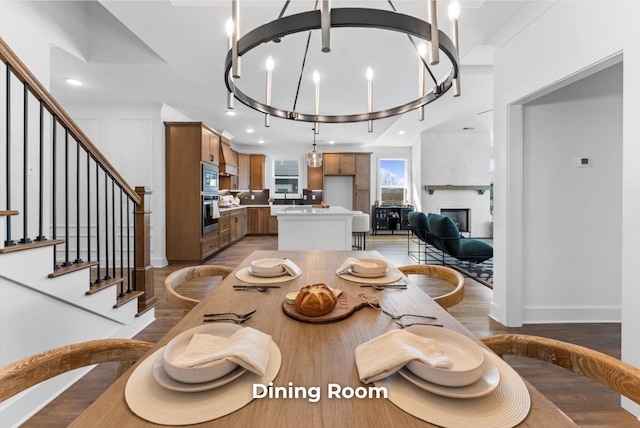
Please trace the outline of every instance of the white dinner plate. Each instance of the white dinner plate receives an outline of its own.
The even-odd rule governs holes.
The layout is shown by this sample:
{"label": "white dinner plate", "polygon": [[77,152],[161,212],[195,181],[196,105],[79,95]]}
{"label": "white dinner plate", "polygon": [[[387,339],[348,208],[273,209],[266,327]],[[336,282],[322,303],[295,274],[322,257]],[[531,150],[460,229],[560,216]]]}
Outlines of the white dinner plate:
{"label": "white dinner plate", "polygon": [[168,375],[164,368],[164,360],[163,353],[160,353],[153,365],[152,370],[154,379],[163,387],[172,391],[185,392],[196,392],[207,391],[227,384],[236,379],[246,372],[246,368],[239,366],[227,374],[219,378],[207,382],[197,383],[185,383],[177,381]]}
{"label": "white dinner plate", "polygon": [[349,274],[357,277],[366,278],[377,278],[385,276],[390,270],[389,271],[388,267],[384,273],[369,273],[355,272],[352,268],[349,272]]}
{"label": "white dinner plate", "polygon": [[[487,355],[483,364],[483,372],[479,380],[467,386],[455,387],[444,386],[427,381],[417,376],[404,366],[398,373],[407,380],[417,386],[427,391],[443,396],[453,398],[460,398],[464,399],[481,397],[488,394],[496,388],[500,381],[500,372],[496,364]],[[486,355],[489,351],[483,350]]]}
{"label": "white dinner plate", "polygon": [[265,278],[269,278],[280,277],[285,275],[289,274],[284,270],[280,272],[270,273],[258,273],[253,271],[251,266],[247,266],[247,271],[252,275],[258,277]]}

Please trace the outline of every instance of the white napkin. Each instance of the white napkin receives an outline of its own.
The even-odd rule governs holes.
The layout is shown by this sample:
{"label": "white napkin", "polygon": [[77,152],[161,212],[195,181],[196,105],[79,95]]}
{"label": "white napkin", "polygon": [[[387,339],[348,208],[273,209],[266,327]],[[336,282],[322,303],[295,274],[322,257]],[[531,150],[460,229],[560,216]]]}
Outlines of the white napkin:
{"label": "white napkin", "polygon": [[355,351],[356,363],[361,382],[370,383],[387,377],[399,370],[410,361],[417,360],[434,367],[447,369],[453,366],[451,359],[444,354],[436,342],[432,339],[419,336],[404,330],[393,330],[358,346]]}
{"label": "white napkin", "polygon": [[338,273],[342,274],[349,269],[353,268],[353,266],[360,266],[364,268],[376,268],[380,266],[374,262],[368,262],[352,257],[348,257],[338,269]]}
{"label": "white napkin", "polygon": [[261,376],[265,375],[270,356],[271,336],[249,327],[238,330],[229,338],[220,337],[209,334],[195,334],[187,345],[182,353],[175,358],[174,365],[181,367],[202,367],[225,358]]}
{"label": "white napkin", "polygon": [[287,273],[291,276],[297,276],[301,274],[301,269],[292,261],[288,259],[283,259],[282,263],[281,264]]}

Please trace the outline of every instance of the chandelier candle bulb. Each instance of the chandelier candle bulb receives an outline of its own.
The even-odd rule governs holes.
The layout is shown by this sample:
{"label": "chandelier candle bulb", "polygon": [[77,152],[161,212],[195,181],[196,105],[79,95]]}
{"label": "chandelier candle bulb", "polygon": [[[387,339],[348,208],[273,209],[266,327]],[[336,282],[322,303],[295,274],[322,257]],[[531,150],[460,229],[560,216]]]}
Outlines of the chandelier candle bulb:
{"label": "chandelier candle bulb", "polygon": [[[274,66],[274,61],[272,56],[268,56],[266,63],[266,92],[265,99],[267,105],[271,104],[271,99],[272,77],[272,73]],[[270,115],[267,113],[265,113],[265,127],[270,127]]]}
{"label": "chandelier candle bulb", "polygon": [[[366,71],[366,76],[368,84],[368,112],[371,113],[373,112],[373,92],[372,85],[373,75],[373,71],[369,66]],[[369,119],[368,124],[368,132],[373,132],[373,121]]]}
{"label": "chandelier candle bulb", "polygon": [[[315,115],[318,116],[319,114],[319,107],[320,89],[319,91],[320,76],[317,70],[314,70],[313,75],[313,81],[315,85]],[[317,135],[319,132],[319,123],[315,122],[314,126],[314,130]]]}
{"label": "chandelier candle bulb", "polygon": [[[418,46],[419,62],[418,60],[419,72],[419,97],[421,98],[425,96],[425,66],[423,61],[426,55],[427,49],[425,42],[421,42]],[[424,106],[420,106],[418,110],[418,117],[419,121],[424,121]]]}
{"label": "chandelier candle bulb", "polygon": [[437,65],[439,62],[439,38],[437,20],[437,7],[436,0],[428,0],[428,20],[431,27],[431,37],[429,54],[430,64],[433,65]]}

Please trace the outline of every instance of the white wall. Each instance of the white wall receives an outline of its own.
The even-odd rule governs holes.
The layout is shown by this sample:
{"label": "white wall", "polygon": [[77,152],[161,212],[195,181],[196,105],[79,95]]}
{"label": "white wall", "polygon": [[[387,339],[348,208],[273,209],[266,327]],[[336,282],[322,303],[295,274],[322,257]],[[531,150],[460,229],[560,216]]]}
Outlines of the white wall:
{"label": "white wall", "polygon": [[160,106],[146,110],[104,109],[87,109],[69,110],[68,112],[89,138],[104,155],[129,185],[150,187],[153,193],[150,198],[150,209],[151,263],[155,268],[167,265],[165,246],[165,210],[164,127],[161,117]]}
{"label": "white wall", "polygon": [[[624,60],[623,68],[624,80],[623,96],[622,181],[621,263],[615,267],[607,266],[602,269],[619,268],[621,275],[622,325],[622,359],[640,367],[640,313],[640,289],[637,285],[636,265],[640,254],[640,229],[637,224],[640,213],[640,175],[636,166],[640,163],[640,130],[637,126],[637,119],[640,115],[640,84],[635,76],[640,76],[640,7],[640,2],[628,0],[616,2],[585,1],[557,2],[534,22],[505,44],[495,55],[494,78],[495,203],[494,216],[494,297],[491,309],[491,316],[504,324],[512,326],[521,325],[523,320],[524,270],[524,251],[523,145],[522,108],[518,106],[528,97],[545,92],[586,74],[588,70],[622,53]],[[640,416],[640,407],[625,399],[624,406]]]}
{"label": "white wall", "polygon": [[472,132],[462,132],[458,133],[423,133],[421,148],[421,182],[420,189],[422,212],[440,213],[440,209],[453,208],[470,209],[471,235],[475,237],[490,237],[490,194],[487,190],[481,195],[478,191],[468,190],[437,190],[431,195],[424,189],[424,185],[490,185],[489,163],[491,152],[491,137],[490,133]]}
{"label": "white wall", "polygon": [[[525,323],[540,322],[620,321],[621,279],[622,147],[622,64],[618,64],[524,105],[524,270],[523,319]],[[577,167],[576,157],[588,157],[591,163],[590,167]]]}

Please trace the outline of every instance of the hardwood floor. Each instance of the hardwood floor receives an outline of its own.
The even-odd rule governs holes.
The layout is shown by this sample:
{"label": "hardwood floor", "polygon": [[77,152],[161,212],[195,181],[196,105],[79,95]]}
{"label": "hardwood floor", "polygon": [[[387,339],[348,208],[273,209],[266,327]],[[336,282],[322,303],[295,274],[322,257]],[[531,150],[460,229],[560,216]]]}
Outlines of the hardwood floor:
{"label": "hardwood floor", "polygon": [[[585,427],[640,427],[640,422],[620,407],[619,395],[600,385],[582,376],[553,365],[519,357],[507,357],[507,361],[524,377],[551,400],[579,425]],[[549,337],[582,345],[620,358],[620,324],[551,324],[527,325],[521,328],[506,328],[488,317],[489,307],[492,297],[492,290],[468,278],[465,283],[465,298],[461,303],[449,309],[450,313],[462,323],[479,338],[502,332],[515,332]],[[95,369],[67,391],[44,408],[23,426],[29,427],[64,427],[105,390],[113,379],[116,367],[108,364]],[[183,315],[183,311],[171,308],[164,300],[164,277],[186,264],[175,264],[154,270],[155,292],[161,302],[156,308],[156,320],[135,338],[155,342],[177,323]],[[255,249],[277,249],[277,236],[249,236],[209,259],[207,263],[234,267]],[[367,250],[377,250],[396,266],[416,263],[407,254],[406,236],[377,235],[367,237]],[[196,299],[209,291],[186,286],[181,292]],[[428,283],[428,294],[440,292],[443,286],[434,281]],[[427,283],[417,284],[426,290]]]}

